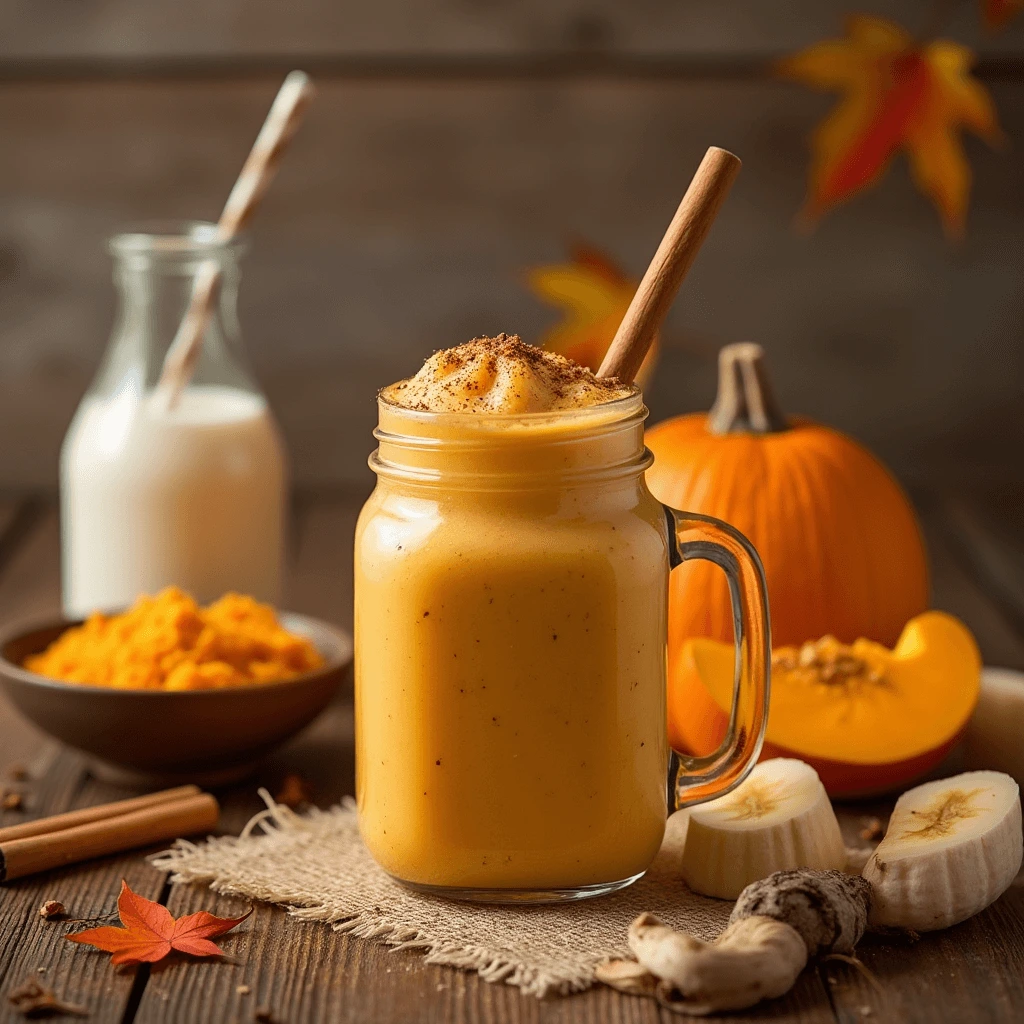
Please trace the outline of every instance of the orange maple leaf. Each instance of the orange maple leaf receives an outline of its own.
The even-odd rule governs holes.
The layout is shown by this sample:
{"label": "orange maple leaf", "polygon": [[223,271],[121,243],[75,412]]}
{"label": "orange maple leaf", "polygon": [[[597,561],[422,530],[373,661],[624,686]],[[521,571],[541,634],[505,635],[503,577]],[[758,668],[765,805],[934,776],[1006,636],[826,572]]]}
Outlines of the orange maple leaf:
{"label": "orange maple leaf", "polygon": [[993,30],[998,30],[1002,28],[1019,13],[1024,9],[1024,0],[981,0],[983,21],[987,27]]}
{"label": "orange maple leaf", "polygon": [[[637,281],[627,275],[602,251],[585,243],[574,243],[570,249],[570,262],[534,268],[528,272],[528,281],[534,294],[565,312],[564,319],[548,331],[541,340],[541,346],[567,356],[596,373],[636,291]],[[653,369],[657,356],[657,338],[637,375],[637,383],[643,386]]]}
{"label": "orange maple leaf", "polygon": [[974,55],[968,48],[944,39],[920,45],[901,27],[875,16],[855,15],[847,19],[845,39],[824,41],[779,63],[779,74],[819,89],[843,92],[843,100],[817,129],[812,140],[813,155],[805,215],[812,222],[828,210],[880,179],[897,150],[906,150],[914,183],[937,206],[948,234],[959,237],[963,232],[972,175],[961,146],[959,129],[965,126],[995,145],[1002,138],[989,92],[969,74]]}
{"label": "orange maple leaf", "polygon": [[159,961],[175,950],[195,956],[221,956],[223,951],[210,940],[229,931],[247,918],[252,911],[237,919],[219,918],[203,910],[176,920],[166,908],[135,893],[123,879],[118,902],[118,911],[123,927],[105,926],[66,936],[69,941],[90,945],[112,954],[113,964],[134,964]]}

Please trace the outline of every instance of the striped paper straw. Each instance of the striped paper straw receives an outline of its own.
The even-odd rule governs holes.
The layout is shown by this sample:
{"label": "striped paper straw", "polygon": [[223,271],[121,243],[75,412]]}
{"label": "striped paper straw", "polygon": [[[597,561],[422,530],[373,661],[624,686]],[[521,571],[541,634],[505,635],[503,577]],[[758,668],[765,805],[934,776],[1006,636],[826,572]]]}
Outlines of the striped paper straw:
{"label": "striped paper straw", "polygon": [[[248,224],[277,171],[282,156],[294,135],[315,92],[312,82],[304,72],[292,71],[285,79],[227,200],[218,223],[217,239],[230,242]],[[211,260],[203,263],[197,272],[188,308],[165,357],[156,391],[159,401],[173,409],[191,378],[200,355],[206,330],[214,311],[221,274],[218,264]]]}

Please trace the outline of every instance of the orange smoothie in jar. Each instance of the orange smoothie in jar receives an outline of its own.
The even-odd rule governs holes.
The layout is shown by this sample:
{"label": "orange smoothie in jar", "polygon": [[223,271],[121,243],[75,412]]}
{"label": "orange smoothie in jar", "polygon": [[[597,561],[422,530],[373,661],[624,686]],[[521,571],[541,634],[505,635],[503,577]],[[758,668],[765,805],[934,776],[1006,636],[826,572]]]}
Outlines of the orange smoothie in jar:
{"label": "orange smoothie in jar", "polygon": [[637,389],[599,378],[564,358],[501,335],[435,354],[415,377],[387,388],[380,395],[379,450],[371,460],[379,481],[358,522],[355,545],[357,792],[362,836],[374,858],[392,875],[410,884],[450,891],[615,888],[644,872],[660,847],[666,815],[666,614],[668,566],[666,513],[646,489],[642,399]]}

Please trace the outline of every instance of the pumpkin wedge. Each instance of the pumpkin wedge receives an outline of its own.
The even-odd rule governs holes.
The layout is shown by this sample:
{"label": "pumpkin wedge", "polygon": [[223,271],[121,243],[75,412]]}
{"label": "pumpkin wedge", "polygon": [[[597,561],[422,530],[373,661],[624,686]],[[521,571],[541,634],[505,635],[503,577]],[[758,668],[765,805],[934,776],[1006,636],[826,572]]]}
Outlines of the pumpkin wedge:
{"label": "pumpkin wedge", "polygon": [[[863,638],[848,646],[831,637],[773,651],[771,705],[762,758],[795,756],[814,766],[830,796],[848,796],[888,791],[922,775],[940,762],[962,734],[978,699],[981,659],[972,634],[958,619],[934,610],[914,617],[905,627],[893,651]],[[686,641],[669,679],[669,733],[674,748],[701,755],[714,751],[725,735],[730,707],[735,656],[732,645],[701,638]]]}

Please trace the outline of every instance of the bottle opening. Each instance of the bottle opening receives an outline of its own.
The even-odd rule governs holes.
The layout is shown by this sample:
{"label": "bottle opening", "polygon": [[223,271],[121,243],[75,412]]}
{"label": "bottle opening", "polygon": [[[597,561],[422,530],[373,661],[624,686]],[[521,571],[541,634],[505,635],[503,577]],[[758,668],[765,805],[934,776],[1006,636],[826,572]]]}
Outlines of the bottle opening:
{"label": "bottle opening", "polygon": [[224,239],[215,223],[200,221],[168,221],[143,222],[128,226],[109,239],[109,250],[114,256],[128,263],[146,263],[157,260],[175,263],[192,263],[208,260],[215,260],[222,263],[237,260],[247,248],[244,238]]}

